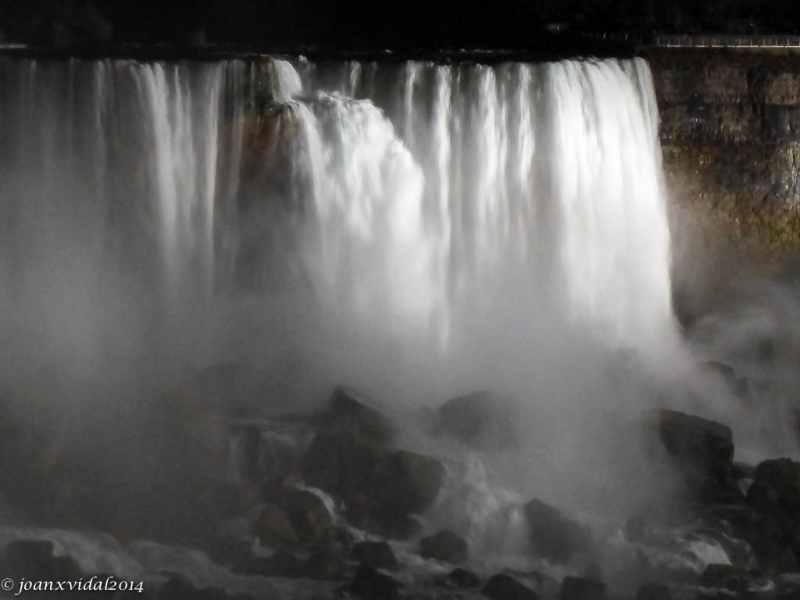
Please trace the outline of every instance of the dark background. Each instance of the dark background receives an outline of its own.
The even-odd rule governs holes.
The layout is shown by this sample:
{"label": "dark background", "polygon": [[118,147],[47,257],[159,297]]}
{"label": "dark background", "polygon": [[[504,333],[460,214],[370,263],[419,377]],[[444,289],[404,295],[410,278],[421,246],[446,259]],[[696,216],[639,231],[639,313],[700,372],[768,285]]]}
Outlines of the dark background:
{"label": "dark background", "polygon": [[708,33],[800,33],[800,3],[796,0],[533,0],[504,0],[460,2],[445,0],[209,0],[0,0],[0,33],[6,41],[60,47],[79,45],[160,44],[191,45],[235,43],[279,47],[323,46],[336,48],[451,49],[463,48],[508,49],[534,48],[552,42],[554,29],[567,29],[558,38],[582,37],[589,32],[624,32],[644,42],[655,32]]}

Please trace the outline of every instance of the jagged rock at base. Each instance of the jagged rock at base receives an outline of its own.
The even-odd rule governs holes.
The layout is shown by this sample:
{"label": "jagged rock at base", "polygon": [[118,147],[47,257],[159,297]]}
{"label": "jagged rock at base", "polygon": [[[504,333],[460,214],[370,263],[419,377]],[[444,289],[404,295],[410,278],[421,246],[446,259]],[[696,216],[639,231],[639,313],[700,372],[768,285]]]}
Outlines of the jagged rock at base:
{"label": "jagged rock at base", "polygon": [[456,564],[463,562],[467,559],[468,551],[468,544],[464,538],[452,531],[448,530],[442,530],[433,535],[423,538],[420,542],[420,553],[423,558]]}
{"label": "jagged rock at base", "polygon": [[388,419],[374,407],[375,402],[364,394],[352,388],[344,386],[338,386],[333,392],[329,400],[329,406],[325,419],[325,429],[330,430],[335,430],[365,439],[381,443],[388,443],[394,435],[394,427]]}
{"label": "jagged rock at base", "polygon": [[747,495],[747,505],[756,512],[757,516],[745,530],[745,536],[755,551],[760,568],[781,571],[795,570],[800,552],[800,478],[800,464],[787,458],[764,461],[757,466],[754,478]]}
{"label": "jagged rock at base", "polygon": [[301,473],[306,483],[335,495],[344,501],[348,519],[357,526],[390,537],[408,537],[416,532],[417,527],[410,516],[424,512],[437,497],[444,478],[445,468],[437,459],[409,451],[390,449],[386,444],[391,440],[393,429],[387,418],[367,404],[362,394],[342,387],[335,390],[331,398],[330,407],[302,461]]}
{"label": "jagged rock at base", "polygon": [[24,578],[29,581],[53,581],[76,580],[84,576],[76,561],[71,556],[55,556],[55,545],[51,541],[41,540],[18,540],[9,543],[5,550],[2,562],[0,562],[0,572],[3,576],[18,580]]}
{"label": "jagged rock at base", "polygon": [[528,535],[531,549],[535,555],[540,556],[556,563],[566,563],[575,554],[589,551],[592,546],[591,536],[581,525],[567,517],[557,509],[537,499],[533,499],[526,504],[523,509],[528,523]]}
{"label": "jagged rock at base", "polygon": [[446,583],[458,588],[476,588],[480,586],[481,582],[480,576],[469,570],[459,567],[452,570],[445,578]]}
{"label": "jagged rock at base", "polygon": [[351,576],[352,570],[334,549],[328,546],[324,546],[310,555],[306,562],[306,568],[307,576],[312,579],[327,580],[346,580]]}
{"label": "jagged rock at base", "polygon": [[354,544],[351,550],[351,557],[356,560],[362,563],[377,569],[385,569],[391,571],[396,571],[399,567],[398,561],[391,547],[385,542],[379,542],[364,541]]}
{"label": "jagged rock at base", "polygon": [[579,577],[568,576],[563,579],[559,594],[559,600],[605,600],[606,592],[606,584],[601,582]]}
{"label": "jagged rock at base", "polygon": [[295,544],[300,542],[299,536],[288,516],[283,509],[274,504],[267,504],[262,511],[260,516],[254,527],[254,534],[259,537],[263,545],[272,545]]}
{"label": "jagged rock at base", "polygon": [[381,573],[372,567],[362,564],[357,569],[353,580],[349,586],[349,591],[352,595],[365,600],[396,600],[399,596],[400,582],[389,576]]}
{"label": "jagged rock at base", "polygon": [[267,577],[276,576],[274,577],[294,578],[305,577],[307,572],[305,561],[286,548],[280,548],[267,558],[250,558],[234,566],[232,570],[234,573],[244,575],[258,575]]}
{"label": "jagged rock at base", "polygon": [[709,564],[705,569],[701,577],[700,582],[704,587],[719,588],[727,589],[738,593],[747,591],[750,583],[753,578],[753,574],[746,569],[732,565],[724,564]]}
{"label": "jagged rock at base", "polygon": [[476,449],[489,450],[514,447],[517,441],[517,433],[509,402],[505,403],[489,392],[481,391],[451,399],[437,409],[433,430],[434,434],[446,434]]}
{"label": "jagged rock at base", "polygon": [[666,585],[655,583],[645,583],[640,587],[635,596],[635,600],[673,600],[669,589]]}
{"label": "jagged rock at base", "polygon": [[659,437],[663,446],[669,455],[680,469],[686,481],[686,488],[694,498],[704,503],[738,503],[743,501],[743,495],[733,477],[733,462],[734,448],[732,432],[729,426],[714,421],[672,410],[661,409],[654,416]]}
{"label": "jagged rock at base", "polygon": [[539,595],[510,575],[504,574],[497,574],[490,577],[482,589],[483,594],[491,600],[539,600]]}

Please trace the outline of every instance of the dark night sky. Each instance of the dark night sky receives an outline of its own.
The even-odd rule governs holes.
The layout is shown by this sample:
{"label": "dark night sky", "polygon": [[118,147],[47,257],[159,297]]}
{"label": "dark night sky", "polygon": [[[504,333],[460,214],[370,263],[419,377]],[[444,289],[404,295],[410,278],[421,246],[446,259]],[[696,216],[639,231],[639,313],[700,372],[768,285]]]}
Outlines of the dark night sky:
{"label": "dark night sky", "polygon": [[88,3],[112,25],[113,41],[160,42],[182,43],[201,28],[210,42],[353,45],[358,44],[379,47],[405,46],[472,47],[522,47],[536,43],[545,22],[568,22],[573,30],[620,31],[646,35],[655,31],[758,33],[800,33],[800,3],[795,0],[709,0],[501,0],[465,3],[443,0],[181,0],[0,0],[0,29],[9,40],[47,42],[54,27],[61,25],[79,37],[92,28],[84,23]]}

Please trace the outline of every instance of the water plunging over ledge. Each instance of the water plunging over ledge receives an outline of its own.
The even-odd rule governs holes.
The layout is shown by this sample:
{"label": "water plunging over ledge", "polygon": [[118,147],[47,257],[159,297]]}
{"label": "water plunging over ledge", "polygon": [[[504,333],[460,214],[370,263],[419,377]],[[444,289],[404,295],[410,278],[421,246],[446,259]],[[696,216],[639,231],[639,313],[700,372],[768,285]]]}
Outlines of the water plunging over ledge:
{"label": "water plunging over ledge", "polygon": [[351,314],[370,328],[426,332],[442,342],[464,323],[510,309],[503,303],[513,296],[532,319],[543,310],[567,315],[617,343],[648,346],[671,332],[668,231],[656,133],[657,115],[648,66],[639,59],[488,66],[448,66],[412,62],[394,65],[295,61],[178,63],[4,61],[3,126],[3,197],[6,290],[26,288],[19,274],[55,267],[63,274],[75,266],[87,277],[101,261],[118,274],[146,280],[146,288],[170,304],[205,302],[232,291],[244,279],[274,288],[274,270],[291,270],[296,281],[306,282],[323,308]]}

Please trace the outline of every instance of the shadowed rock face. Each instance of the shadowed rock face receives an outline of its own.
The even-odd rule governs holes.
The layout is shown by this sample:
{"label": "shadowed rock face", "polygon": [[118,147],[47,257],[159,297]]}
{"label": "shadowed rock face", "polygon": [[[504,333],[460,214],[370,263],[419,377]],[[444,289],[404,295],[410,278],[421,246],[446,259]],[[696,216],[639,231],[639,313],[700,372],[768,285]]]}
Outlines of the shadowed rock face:
{"label": "shadowed rock face", "polygon": [[669,197],[673,250],[673,289],[677,314],[684,325],[691,325],[697,317],[733,300],[736,279],[767,276],[791,264],[800,251],[800,180],[797,175],[800,164],[800,101],[798,71],[800,52],[785,50],[728,50],[702,49],[650,49],[643,52],[652,70],[660,118],[660,134],[665,181]]}

